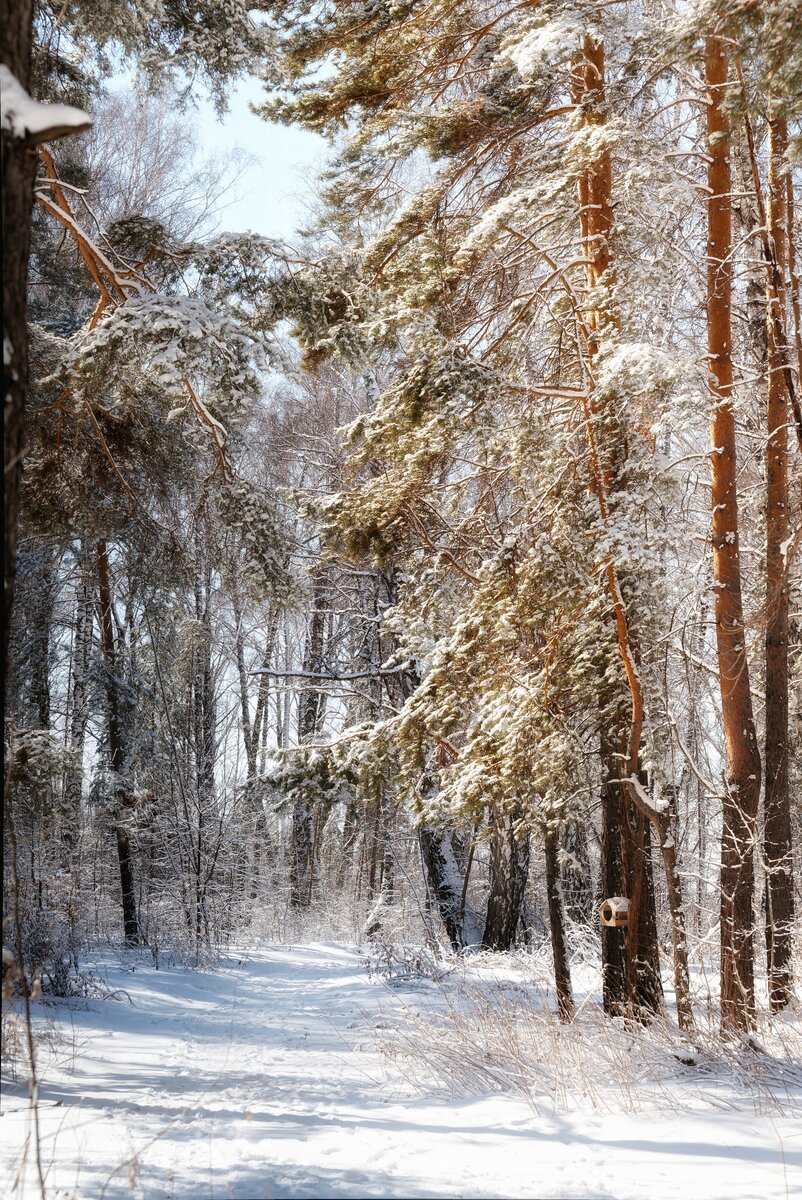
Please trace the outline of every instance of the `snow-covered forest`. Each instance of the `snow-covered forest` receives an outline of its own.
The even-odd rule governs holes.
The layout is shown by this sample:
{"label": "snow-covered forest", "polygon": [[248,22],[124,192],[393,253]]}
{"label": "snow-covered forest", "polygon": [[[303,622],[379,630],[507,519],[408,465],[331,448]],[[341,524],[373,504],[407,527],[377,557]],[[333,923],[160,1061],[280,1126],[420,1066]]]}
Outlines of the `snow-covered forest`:
{"label": "snow-covered forest", "polygon": [[[2,60],[4,411],[5,453],[2,1194],[30,1200],[376,1197],[782,1198],[802,1195],[802,225],[802,0],[0,0]],[[304,193],[298,233],[226,232],[226,207],[259,143],[212,154],[197,131],[196,104],[211,102],[221,115],[241,85],[259,84],[263,124],[313,132],[326,150]]]}

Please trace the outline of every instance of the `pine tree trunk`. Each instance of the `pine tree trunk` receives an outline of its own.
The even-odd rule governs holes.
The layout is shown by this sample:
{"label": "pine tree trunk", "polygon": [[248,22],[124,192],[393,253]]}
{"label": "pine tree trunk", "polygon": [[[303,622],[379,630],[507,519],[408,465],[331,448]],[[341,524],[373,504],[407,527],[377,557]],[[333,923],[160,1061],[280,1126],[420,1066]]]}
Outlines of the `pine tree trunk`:
{"label": "pine tree trunk", "polygon": [[621,762],[618,738],[611,742],[602,737],[602,760],[606,773],[602,788],[602,837],[601,890],[604,898],[620,896],[629,899],[629,924],[624,928],[602,927],[603,1003],[606,1014],[644,1017],[661,1009],[663,998],[656,928],[656,908],[651,856],[651,832],[649,822],[625,799],[620,776]]}
{"label": "pine tree trunk", "polygon": [[663,1003],[663,996],[657,936],[656,908],[651,853],[652,841],[651,825],[644,815],[628,803],[623,806],[625,859],[630,886],[629,924],[627,928],[627,967],[628,977],[627,994],[629,1003],[638,1015],[649,1014],[659,1011]]}
{"label": "pine tree trunk", "polygon": [[[600,750],[600,756],[603,773],[601,803],[601,841],[600,888],[602,900],[615,896],[629,896],[630,881],[625,877],[623,800],[618,777],[618,760],[615,747],[611,746],[603,726]],[[613,1017],[626,1014],[630,1007],[628,992],[627,938],[625,929],[601,926],[603,1007],[606,1014]]]}
{"label": "pine tree trunk", "polygon": [[[784,354],[776,339],[776,319],[784,320],[784,312],[772,313],[772,307],[780,308],[780,298],[770,287],[768,298],[768,368],[766,482],[766,671],[764,832],[766,937],[769,1000],[772,1011],[779,1011],[790,1003],[792,988],[792,927],[794,911],[791,819],[788,770],[788,635],[789,591],[785,547],[789,536],[787,442],[788,411],[784,373]],[[779,167],[787,146],[786,123],[778,118],[770,123],[767,219],[774,259],[782,280],[786,267],[787,209],[785,180]]]}
{"label": "pine tree trunk", "polygon": [[208,936],[206,902],[208,877],[206,864],[212,852],[215,820],[214,816],[215,768],[217,749],[216,699],[212,666],[212,569],[208,559],[208,552],[201,535],[202,526],[198,526],[196,542],[195,617],[200,633],[193,654],[193,729],[197,804],[195,808],[195,828],[188,830],[191,842],[191,864],[193,895],[193,934],[196,962],[200,961],[201,949],[204,936]]}
{"label": "pine tree trunk", "polygon": [[[692,1024],[687,964],[687,946],[678,874],[669,866],[674,854],[670,823],[657,815],[639,781],[641,744],[645,707],[634,640],[618,568],[611,558],[604,567],[616,622],[616,635],[632,707],[628,731],[614,751],[618,765],[614,770],[604,764],[606,775],[605,799],[609,802],[609,781],[619,775],[620,794],[625,805],[608,822],[623,833],[621,852],[622,877],[628,888],[631,914],[626,934],[626,974],[627,1008],[642,1012],[660,1001],[661,988],[651,875],[648,869],[651,823],[660,837],[669,891],[675,897],[671,909],[678,1015],[682,1027]],[[581,231],[588,292],[595,296],[586,321],[587,355],[592,365],[603,332],[620,326],[613,290],[614,278],[612,251],[612,162],[610,152],[605,150],[591,168],[581,173],[578,185]],[[607,527],[610,514],[610,499],[618,485],[627,445],[621,434],[605,445],[603,414],[591,377],[583,407],[592,478],[602,524]],[[604,45],[586,34],[582,57],[573,70],[572,89],[575,104],[581,105],[586,125],[604,125],[606,118]],[[615,962],[604,960],[607,993],[619,987],[621,974],[620,948],[610,936],[603,938],[603,952],[613,953]],[[616,855],[611,841],[608,847],[612,867]],[[617,1004],[614,992],[609,997],[610,1004]]]}
{"label": "pine tree trunk", "polygon": [[272,609],[268,624],[266,643],[261,665],[263,673],[258,676],[257,702],[252,722],[250,715],[249,678],[245,662],[245,648],[242,611],[236,585],[232,590],[232,606],[236,623],[235,654],[239,680],[241,724],[247,767],[247,782],[245,799],[252,821],[251,832],[252,842],[250,859],[251,865],[248,892],[250,899],[256,899],[259,893],[263,859],[270,853],[270,842],[265,814],[261,799],[256,795],[252,786],[258,775],[259,756],[264,726],[268,718],[269,688],[267,670],[272,659],[278,620],[278,609]]}
{"label": "pine tree trunk", "polygon": [[314,882],[313,848],[314,842],[314,823],[311,807],[308,803],[296,801],[293,808],[291,837],[292,841],[291,872],[291,905],[297,909],[306,909],[311,905]]}
{"label": "pine tree trunk", "polygon": [[[602,883],[605,896],[626,896],[630,902],[630,922],[626,929],[602,928],[603,991],[605,1011],[611,1014],[657,1012],[662,1002],[653,883],[649,850],[649,832],[641,814],[630,806],[622,780],[625,761],[634,757],[637,770],[643,703],[638,691],[632,693],[633,713],[628,735],[626,718],[614,722],[618,729],[602,734],[603,807],[602,824]],[[617,327],[619,320],[612,294],[614,279],[612,251],[612,157],[607,150],[579,180],[580,219],[587,287],[599,297],[587,317],[589,334],[588,355],[593,360],[602,331]],[[575,73],[574,96],[583,105],[588,124],[605,123],[605,57],[603,44],[588,35],[585,39],[580,70]],[[618,444],[597,447],[595,485],[603,519],[607,519],[607,494],[615,490],[622,463],[622,447]],[[608,568],[608,581],[616,612],[617,637],[624,662],[633,655],[620,583],[612,567]],[[597,398],[591,395],[590,408],[594,420],[600,416]]]}
{"label": "pine tree trunk", "polygon": [[[693,1029],[693,1020],[688,959],[686,922],[674,835],[677,825],[674,800],[655,823],[663,860],[672,930],[674,981],[678,1020],[681,1029],[688,1030]],[[650,827],[647,820],[646,825],[647,832]]]}
{"label": "pine tree trunk", "polygon": [[[315,882],[315,815],[312,803],[304,798],[294,801],[292,817],[291,903],[294,908],[307,908],[311,905]],[[316,577],[313,587],[313,605],[304,653],[303,670],[315,674],[322,673],[324,666],[324,653],[327,589],[326,577],[321,573]],[[298,740],[300,745],[309,744],[321,730],[325,711],[326,693],[312,683],[306,683],[299,697],[298,712]]]}
{"label": "pine tree trunk", "polygon": [[359,838],[361,824],[362,810],[361,806],[356,799],[350,799],[346,802],[341,843],[337,863],[336,879],[338,888],[343,889],[347,877],[353,875],[354,865]]}
{"label": "pine tree trunk", "polygon": [[716,632],[723,721],[727,758],[728,784],[724,800],[720,877],[721,1013],[723,1031],[749,1030],[754,1020],[753,859],[760,780],[760,762],[752,706],[744,626],[739,545],[735,419],[732,403],[733,380],[731,326],[732,274],[730,124],[723,107],[728,83],[728,53],[726,40],[711,36],[706,42],[705,75],[707,88],[708,186],[707,327],[712,399],[712,534]]}
{"label": "pine tree trunk", "polygon": [[515,835],[515,814],[493,815],[491,819],[489,890],[485,923],[482,941],[482,948],[497,951],[509,951],[513,946],[522,910],[529,868],[529,834]]}
{"label": "pine tree trunk", "polygon": [[72,758],[64,775],[64,795],[62,821],[63,839],[67,856],[71,860],[74,856],[80,830],[83,777],[83,759],[88,718],[88,687],[93,635],[93,614],[94,587],[90,563],[86,548],[82,547],[78,556],[78,581],[76,589],[69,708],[69,747]]}
{"label": "pine tree trunk", "polygon": [[57,583],[53,548],[46,545],[35,544],[17,552],[15,590],[10,655],[10,686],[6,693],[6,708],[22,727],[49,729],[51,725],[51,663]]}
{"label": "pine tree trunk", "polygon": [[121,819],[121,810],[127,799],[124,779],[127,762],[127,756],[120,703],[117,656],[114,629],[108,555],[105,541],[99,541],[97,547],[101,638],[106,669],[106,682],[108,717],[108,740],[111,769],[117,780],[115,800],[115,831],[121,887],[121,898],[125,944],[130,947],[139,944],[140,939],[136,908],[135,892],[129,834]]}
{"label": "pine tree trunk", "polygon": [[242,735],[246,757],[248,779],[252,779],[256,776],[259,729],[256,719],[252,722],[250,717],[249,678],[245,663],[245,655],[243,619],[236,583],[232,588],[231,601],[236,624],[235,643],[235,653],[239,684]]}
{"label": "pine tree trunk", "polygon": [[213,797],[215,784],[214,773],[216,753],[216,707],[212,671],[211,576],[211,568],[206,561],[206,552],[199,539],[196,547],[197,563],[197,573],[195,581],[195,617],[202,635],[195,647],[193,681],[194,703],[194,740],[196,783],[199,799],[208,802]]}
{"label": "pine tree trunk", "polygon": [[558,838],[557,831],[547,830],[545,834],[545,854],[546,880],[555,981],[560,1021],[570,1022],[574,1015],[574,1009],[569,964],[565,939],[559,861]]}
{"label": "pine tree trunk", "polygon": [[438,831],[424,827],[419,832],[420,847],[429,895],[435,902],[453,950],[458,953],[470,946],[476,946],[479,942],[479,932],[473,911],[463,904],[465,878],[456,856],[451,835],[447,830]]}
{"label": "pine tree trunk", "polygon": [[[3,130],[2,135],[2,211],[3,313],[4,479],[5,496],[4,527],[3,668],[4,682],[8,671],[8,648],[16,569],[17,531],[28,373],[27,293],[36,156],[35,148]],[[32,33],[32,0],[0,0],[0,27],[3,31],[3,60],[22,86],[30,88]]]}
{"label": "pine tree trunk", "polygon": [[[38,728],[49,729],[51,721],[51,696],[50,685],[51,663],[51,644],[57,584],[53,561],[54,556],[51,547],[40,547],[33,552],[32,577],[30,581],[32,593],[24,602],[22,616],[28,620],[27,640],[29,648],[27,669],[30,674],[31,715]],[[18,596],[17,603],[22,601]]]}

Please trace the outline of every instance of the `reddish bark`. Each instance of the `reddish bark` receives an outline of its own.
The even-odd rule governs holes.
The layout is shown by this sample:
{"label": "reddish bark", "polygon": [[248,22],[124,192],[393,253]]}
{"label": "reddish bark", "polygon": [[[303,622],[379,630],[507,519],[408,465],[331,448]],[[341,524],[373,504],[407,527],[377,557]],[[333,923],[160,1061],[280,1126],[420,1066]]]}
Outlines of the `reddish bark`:
{"label": "reddish bark", "polygon": [[[644,699],[626,605],[615,562],[607,562],[605,572],[616,623],[617,642],[625,672],[631,705],[629,728],[615,754],[619,789],[626,811],[606,814],[605,861],[617,861],[618,849],[609,842],[611,826],[621,832],[620,867],[630,902],[630,919],[626,933],[626,961],[621,961],[620,946],[614,951],[614,936],[606,935],[603,945],[616,959],[605,964],[614,970],[605,972],[605,1003],[607,1011],[615,1012],[619,1005],[612,993],[613,979],[626,978],[625,1002],[630,1009],[657,1008],[662,997],[649,863],[649,823],[660,840],[670,906],[678,1019],[681,1028],[691,1028],[692,1019],[685,925],[671,810],[659,811],[653,807],[638,780],[644,711]],[[616,483],[612,464],[620,457],[620,446],[601,446],[595,432],[597,411],[591,370],[600,332],[619,323],[611,292],[613,281],[613,254],[612,159],[606,150],[579,181],[580,216],[587,286],[597,298],[587,318],[588,353],[591,377],[584,412],[593,483],[602,522],[606,525],[609,515],[609,496]],[[574,100],[584,104],[586,121],[599,124],[605,121],[605,61],[603,44],[586,35],[581,63],[573,77]],[[609,787],[605,786],[605,798],[610,805]]]}
{"label": "reddish bark", "polygon": [[747,1030],[754,1024],[754,995],[753,866],[760,779],[760,766],[746,652],[738,526],[737,468],[731,332],[732,270],[730,124],[723,105],[728,84],[728,52],[726,40],[712,36],[706,40],[705,73],[708,96],[707,112],[708,172],[707,328],[711,400],[712,536],[716,634],[728,781],[724,800],[720,874],[721,1016],[723,1030]]}

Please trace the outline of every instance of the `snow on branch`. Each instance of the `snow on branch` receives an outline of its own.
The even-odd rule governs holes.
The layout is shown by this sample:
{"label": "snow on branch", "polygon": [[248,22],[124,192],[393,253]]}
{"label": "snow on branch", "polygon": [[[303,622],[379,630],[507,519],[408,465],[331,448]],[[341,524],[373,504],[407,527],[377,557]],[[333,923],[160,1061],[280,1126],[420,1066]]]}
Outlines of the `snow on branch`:
{"label": "snow on branch", "polygon": [[90,128],[92,122],[87,112],[71,106],[38,102],[33,99],[5,64],[0,64],[0,105],[2,109],[2,130],[13,138],[23,140],[29,144],[34,145],[77,133]]}
{"label": "snow on branch", "polygon": [[651,797],[635,775],[631,775],[625,782],[630,786],[640,806],[659,817],[666,813],[670,807],[667,800]]}
{"label": "snow on branch", "polygon": [[410,669],[412,663],[404,662],[388,668],[380,667],[375,670],[342,674],[337,674],[330,672],[279,670],[267,668],[260,668],[249,671],[248,675],[265,675],[278,678],[311,679],[332,682],[348,682],[357,680],[377,678],[397,674]]}

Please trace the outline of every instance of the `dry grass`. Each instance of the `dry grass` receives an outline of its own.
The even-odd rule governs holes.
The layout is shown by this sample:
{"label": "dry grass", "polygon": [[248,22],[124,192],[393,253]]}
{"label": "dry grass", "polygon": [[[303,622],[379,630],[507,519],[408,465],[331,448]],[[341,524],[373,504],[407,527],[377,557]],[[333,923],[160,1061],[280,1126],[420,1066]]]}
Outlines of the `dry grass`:
{"label": "dry grass", "polygon": [[446,1089],[452,1095],[502,1092],[523,1098],[538,1114],[609,1109],[632,1113],[648,1109],[683,1112],[719,1110],[802,1117],[802,1022],[789,1016],[771,1021],[763,1015],[757,1037],[723,1042],[714,1023],[704,1014],[693,1037],[683,1036],[666,1015],[646,1025],[605,1017],[596,999],[583,1002],[572,1025],[560,1024],[546,987],[524,981],[482,977],[486,969],[480,961],[429,986],[427,1000],[382,1016],[376,1036],[381,1050],[391,1066],[421,1093]]}

